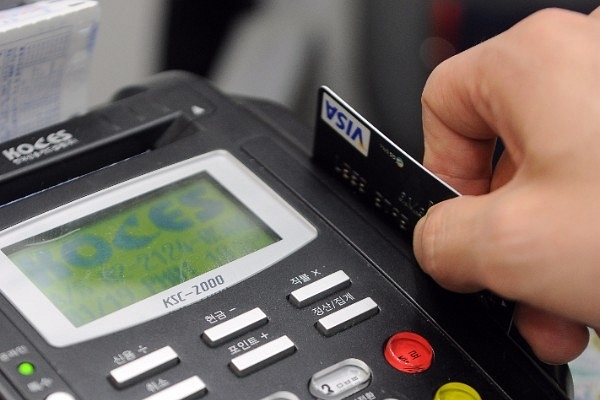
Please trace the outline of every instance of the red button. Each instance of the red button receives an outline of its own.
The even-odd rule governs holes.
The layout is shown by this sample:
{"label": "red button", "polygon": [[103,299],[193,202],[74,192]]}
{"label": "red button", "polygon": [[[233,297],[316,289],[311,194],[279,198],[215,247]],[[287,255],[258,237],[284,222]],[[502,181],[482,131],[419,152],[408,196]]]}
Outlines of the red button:
{"label": "red button", "polygon": [[388,363],[398,370],[403,372],[412,374],[426,371],[430,367],[433,360],[433,349],[427,340],[418,334],[411,332],[401,332],[392,336],[388,341],[385,347],[384,356]]}

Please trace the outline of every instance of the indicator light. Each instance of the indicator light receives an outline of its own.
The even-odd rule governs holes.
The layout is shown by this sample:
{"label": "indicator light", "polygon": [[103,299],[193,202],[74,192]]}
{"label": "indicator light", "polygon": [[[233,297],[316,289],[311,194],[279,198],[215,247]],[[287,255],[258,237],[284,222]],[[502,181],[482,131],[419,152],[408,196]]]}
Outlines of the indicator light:
{"label": "indicator light", "polygon": [[36,369],[34,364],[30,362],[22,362],[17,366],[17,370],[21,375],[26,376],[30,376],[34,374]]}

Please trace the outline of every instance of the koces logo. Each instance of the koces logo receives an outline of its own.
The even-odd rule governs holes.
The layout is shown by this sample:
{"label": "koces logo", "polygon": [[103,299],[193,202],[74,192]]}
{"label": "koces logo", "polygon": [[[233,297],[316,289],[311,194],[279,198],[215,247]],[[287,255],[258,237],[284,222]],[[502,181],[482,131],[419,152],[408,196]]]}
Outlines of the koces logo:
{"label": "koces logo", "polygon": [[13,163],[18,165],[24,162],[36,159],[51,153],[57,152],[65,148],[69,147],[78,142],[79,141],[64,129],[39,138],[34,143],[22,143],[14,147],[9,148],[2,151],[3,156]]}
{"label": "koces logo", "polygon": [[326,93],[323,93],[322,107],[321,112],[321,118],[332,128],[365,156],[368,156],[371,131],[349,112],[334,100]]}

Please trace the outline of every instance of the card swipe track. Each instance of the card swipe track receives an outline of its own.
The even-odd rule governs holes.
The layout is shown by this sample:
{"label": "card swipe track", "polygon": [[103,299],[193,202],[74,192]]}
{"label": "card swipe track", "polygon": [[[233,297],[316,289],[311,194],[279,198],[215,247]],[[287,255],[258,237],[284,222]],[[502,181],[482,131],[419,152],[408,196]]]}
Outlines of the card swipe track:
{"label": "card swipe track", "polygon": [[381,211],[384,217],[395,226],[410,240],[417,222],[432,205],[447,199],[459,196],[458,192],[438,178],[391,141],[331,90],[322,86],[319,91],[313,157],[316,162],[333,173],[346,183],[350,190]]}

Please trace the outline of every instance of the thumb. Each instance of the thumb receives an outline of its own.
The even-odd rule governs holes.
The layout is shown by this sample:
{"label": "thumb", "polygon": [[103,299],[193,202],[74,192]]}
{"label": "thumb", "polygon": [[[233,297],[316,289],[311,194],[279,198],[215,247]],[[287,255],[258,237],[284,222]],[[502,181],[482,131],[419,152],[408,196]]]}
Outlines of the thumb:
{"label": "thumb", "polygon": [[461,292],[474,292],[484,288],[484,282],[479,280],[477,271],[482,269],[487,255],[494,250],[485,237],[490,232],[485,227],[483,215],[489,210],[489,194],[479,196],[463,196],[442,202],[431,207],[426,214],[416,225],[413,237],[413,248],[416,258],[422,269],[442,286],[450,290]]}

